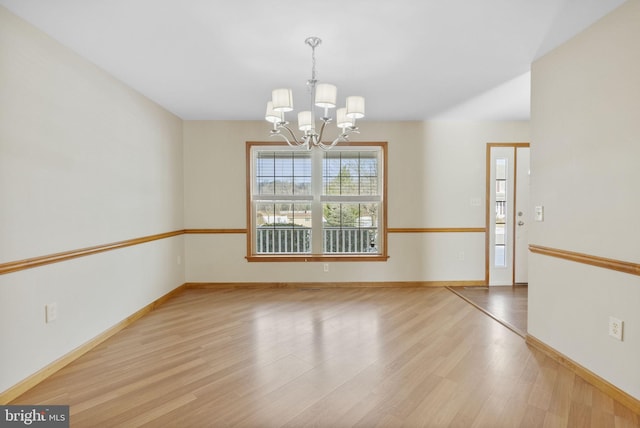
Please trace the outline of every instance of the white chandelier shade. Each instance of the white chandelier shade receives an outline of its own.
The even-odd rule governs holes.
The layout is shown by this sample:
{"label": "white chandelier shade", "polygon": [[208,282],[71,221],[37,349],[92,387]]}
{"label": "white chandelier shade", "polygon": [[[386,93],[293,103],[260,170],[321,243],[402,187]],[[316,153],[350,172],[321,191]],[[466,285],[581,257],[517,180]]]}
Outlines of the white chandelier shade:
{"label": "white chandelier shade", "polygon": [[336,123],[338,127],[343,129],[348,128],[354,126],[354,121],[346,115],[348,109],[344,108],[339,108],[336,112]]}
{"label": "white chandelier shade", "polygon": [[350,118],[357,119],[363,118],[365,115],[365,102],[364,97],[358,96],[349,96],[346,100],[346,116]]}
{"label": "white chandelier shade", "polygon": [[298,126],[299,130],[304,131],[311,131],[314,127],[313,120],[313,116],[311,111],[303,111],[298,113]]}
{"label": "white chandelier shade", "polygon": [[[346,97],[346,107],[336,109],[336,125],[341,131],[339,136],[329,143],[324,143],[322,139],[325,126],[332,121],[329,110],[337,107],[337,86],[327,83],[320,83],[316,80],[315,59],[315,48],[321,43],[321,39],[314,37],[309,37],[305,41],[312,49],[312,77],[307,83],[311,93],[309,110],[301,111],[297,114],[298,128],[304,134],[298,139],[285,118],[285,113],[293,111],[293,93],[291,89],[285,88],[276,89],[272,91],[272,99],[267,104],[265,120],[273,124],[270,136],[278,136],[284,139],[290,146],[304,148],[308,150],[315,146],[327,150],[339,143],[347,141],[350,133],[359,133],[358,129],[355,125],[357,119],[365,117],[365,101],[363,96],[352,96]],[[314,106],[323,109],[320,131],[316,132],[316,120]]]}
{"label": "white chandelier shade", "polygon": [[337,87],[334,85],[325,83],[321,83],[316,86],[315,105],[322,108],[336,108],[337,91]]}
{"label": "white chandelier shade", "polygon": [[273,110],[281,112],[288,112],[293,110],[293,98],[292,89],[282,88],[280,89],[276,89],[272,91],[272,96]]}

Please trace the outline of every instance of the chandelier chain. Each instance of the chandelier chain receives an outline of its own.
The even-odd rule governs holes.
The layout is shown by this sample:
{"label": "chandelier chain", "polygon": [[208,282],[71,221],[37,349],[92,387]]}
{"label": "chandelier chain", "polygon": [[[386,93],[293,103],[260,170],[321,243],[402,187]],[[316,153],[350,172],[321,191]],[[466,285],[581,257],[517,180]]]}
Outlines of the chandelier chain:
{"label": "chandelier chain", "polygon": [[315,50],[315,46],[312,46],[312,81],[316,82],[316,63]]}

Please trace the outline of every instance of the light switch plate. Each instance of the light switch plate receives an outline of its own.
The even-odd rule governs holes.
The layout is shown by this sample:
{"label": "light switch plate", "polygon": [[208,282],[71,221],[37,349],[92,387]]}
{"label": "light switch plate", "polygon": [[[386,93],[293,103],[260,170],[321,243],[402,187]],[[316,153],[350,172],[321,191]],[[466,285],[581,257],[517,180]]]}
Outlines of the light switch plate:
{"label": "light switch plate", "polygon": [[55,303],[50,303],[45,305],[45,321],[46,323],[50,323],[56,320],[57,318],[57,304]]}
{"label": "light switch plate", "polygon": [[542,206],[535,206],[535,221],[541,222],[544,221],[544,207]]}

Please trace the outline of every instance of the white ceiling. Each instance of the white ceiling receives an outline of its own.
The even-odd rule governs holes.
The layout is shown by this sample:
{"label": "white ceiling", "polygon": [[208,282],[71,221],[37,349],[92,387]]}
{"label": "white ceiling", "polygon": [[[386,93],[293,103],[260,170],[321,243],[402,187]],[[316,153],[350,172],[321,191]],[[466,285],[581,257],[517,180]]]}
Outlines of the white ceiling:
{"label": "white ceiling", "polygon": [[294,102],[298,108],[309,103],[305,83],[311,73],[311,49],[303,43],[307,36],[318,36],[324,41],[316,50],[318,80],[337,84],[341,104],[346,95],[364,95],[367,101],[367,118],[375,120],[418,120],[436,118],[526,119],[529,115],[529,72],[531,62],[576,34],[621,4],[624,0],[300,0],[234,0],[0,0],[2,5],[127,84],[184,119],[263,119],[266,102],[275,87],[294,88]]}

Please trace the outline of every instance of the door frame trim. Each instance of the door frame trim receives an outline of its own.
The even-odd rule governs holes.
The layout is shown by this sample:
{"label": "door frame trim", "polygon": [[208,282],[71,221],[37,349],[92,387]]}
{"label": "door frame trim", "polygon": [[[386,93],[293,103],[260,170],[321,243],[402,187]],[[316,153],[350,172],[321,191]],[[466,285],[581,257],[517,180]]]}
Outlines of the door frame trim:
{"label": "door frame trim", "polygon": [[[514,156],[517,156],[517,152],[517,148],[530,148],[530,142],[504,142],[500,143],[496,142],[491,143],[486,143],[486,159],[485,180],[486,184],[485,193],[485,227],[486,231],[485,236],[485,285],[489,286],[490,252],[490,205],[491,185],[490,181],[491,169],[491,149],[495,147],[510,147],[514,148]],[[512,285],[515,284],[515,267],[512,271]],[[517,166],[514,161],[514,178],[517,171]],[[515,263],[515,251],[512,255],[514,259],[512,261],[512,267]],[[515,199],[513,206],[514,219],[515,217]],[[514,198],[516,189],[517,183],[514,183]],[[515,231],[515,225],[511,225],[514,229],[513,234]],[[517,160],[517,157],[513,158]]]}

